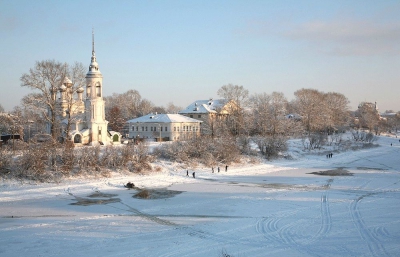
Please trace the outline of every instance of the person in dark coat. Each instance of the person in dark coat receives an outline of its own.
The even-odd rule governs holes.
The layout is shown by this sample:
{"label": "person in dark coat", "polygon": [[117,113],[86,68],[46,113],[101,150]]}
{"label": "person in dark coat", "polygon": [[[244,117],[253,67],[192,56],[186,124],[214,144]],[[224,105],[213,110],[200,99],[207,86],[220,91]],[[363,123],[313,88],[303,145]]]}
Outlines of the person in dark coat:
{"label": "person in dark coat", "polygon": [[226,165],[225,170],[227,173],[228,167],[228,166]]}
{"label": "person in dark coat", "polygon": [[220,167],[218,167],[218,172],[220,172]]}
{"label": "person in dark coat", "polygon": [[192,173],[193,178],[195,178],[195,172]]}
{"label": "person in dark coat", "polygon": [[212,167],[212,173],[214,173],[214,167]]}
{"label": "person in dark coat", "polygon": [[187,169],[187,176],[189,176],[188,171]]}

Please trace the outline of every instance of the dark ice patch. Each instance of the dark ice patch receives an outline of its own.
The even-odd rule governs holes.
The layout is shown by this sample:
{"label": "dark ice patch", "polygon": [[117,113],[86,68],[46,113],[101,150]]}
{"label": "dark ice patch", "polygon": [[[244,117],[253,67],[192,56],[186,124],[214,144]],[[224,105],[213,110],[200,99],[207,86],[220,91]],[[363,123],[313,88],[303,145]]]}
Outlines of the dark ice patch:
{"label": "dark ice patch", "polygon": [[339,169],[335,169],[322,171],[307,173],[310,174],[326,176],[353,176],[353,173],[352,173],[347,170],[342,169],[344,168],[337,168]]}

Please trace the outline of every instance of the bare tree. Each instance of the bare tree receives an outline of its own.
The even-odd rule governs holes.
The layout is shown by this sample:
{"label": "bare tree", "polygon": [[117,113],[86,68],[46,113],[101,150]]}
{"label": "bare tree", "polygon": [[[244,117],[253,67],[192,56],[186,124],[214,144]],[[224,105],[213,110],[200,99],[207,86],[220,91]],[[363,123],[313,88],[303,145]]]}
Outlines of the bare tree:
{"label": "bare tree", "polygon": [[23,74],[20,79],[21,81],[21,86],[29,87],[34,90],[39,91],[35,99],[30,99],[29,103],[31,107],[40,110],[44,119],[49,123],[51,134],[53,138],[57,138],[56,121],[57,114],[56,103],[56,94],[59,87],[60,87],[65,76],[65,67],[62,63],[51,60],[45,60],[47,61],[36,62],[35,67],[30,69],[28,73]]}
{"label": "bare tree", "polygon": [[[78,120],[83,119],[82,111],[85,111],[82,95],[86,81],[85,78],[85,68],[82,63],[75,62],[72,66],[65,65],[66,72],[66,76],[63,83],[69,83],[66,90],[65,94],[64,103],[63,101],[64,106],[60,106],[66,111],[60,114],[64,117],[65,127],[65,138],[69,139],[70,134],[71,124],[76,123]],[[76,96],[80,93],[80,99]],[[69,78],[69,82],[65,80],[67,78]]]}
{"label": "bare tree", "polygon": [[164,107],[160,106],[155,106],[152,108],[152,112],[155,113],[167,113],[166,109]]}
{"label": "bare tree", "polygon": [[4,132],[12,135],[12,143],[13,151],[15,148],[15,135],[20,135],[22,138],[23,134],[23,127],[21,118],[18,112],[14,113],[0,113],[0,135]]}
{"label": "bare tree", "polygon": [[344,126],[348,123],[349,119],[349,107],[348,109],[349,100],[342,94],[334,92],[329,92],[324,95],[326,106],[326,111],[328,115],[328,117],[326,120],[327,123],[326,126],[328,130],[335,128],[337,129]]}
{"label": "bare tree", "polygon": [[146,99],[143,99],[140,104],[139,107],[139,111],[138,116],[142,116],[150,113],[153,112],[154,106],[154,104],[150,101]]}
{"label": "bare tree", "polygon": [[121,94],[113,93],[112,96],[105,97],[105,101],[106,103],[105,108],[106,116],[106,120],[111,120],[110,111],[115,107],[119,108],[122,119],[127,120],[141,116],[149,113],[154,111],[154,105],[148,100],[141,97],[140,93],[136,90],[129,90],[126,92]]}
{"label": "bare tree", "polygon": [[229,115],[227,121],[228,127],[233,135],[240,135],[241,132],[247,130],[244,121],[244,110],[248,105],[249,95],[249,91],[242,86],[230,84],[222,86],[217,93],[221,98],[222,97],[228,101],[233,101],[233,104],[228,105],[229,111],[228,109]]}
{"label": "bare tree", "polygon": [[[62,84],[66,76],[70,76],[73,85],[72,92],[76,88],[82,86],[84,82],[84,69],[82,64],[76,63],[72,66],[51,60],[44,61],[36,62],[35,66],[29,70],[29,72],[22,75],[20,79],[21,81],[21,86],[26,86],[39,93],[30,94],[28,98],[25,98],[25,104],[39,112],[49,125],[51,134],[53,138],[57,138],[60,131],[59,128],[59,122],[56,118],[61,114],[57,104],[57,97],[56,95]],[[70,108],[66,108],[71,112]]]}
{"label": "bare tree", "polygon": [[122,116],[120,108],[117,106],[113,106],[109,112],[109,120],[108,118],[109,124],[110,129],[114,131],[121,132],[124,126],[125,122],[125,121]]}
{"label": "bare tree", "polygon": [[358,106],[357,115],[359,119],[359,123],[360,127],[367,128],[368,128],[371,133],[373,130],[377,130],[377,128],[379,124],[379,120],[380,116],[377,109],[376,104],[368,102],[363,102]]}
{"label": "bare tree", "polygon": [[301,117],[302,122],[306,130],[309,134],[314,131],[319,131],[324,128],[326,119],[329,117],[326,110],[326,104],[324,101],[324,94],[314,89],[303,89],[305,88],[295,91],[295,97],[293,105],[295,106],[296,111]]}
{"label": "bare tree", "polygon": [[170,113],[175,114],[179,112],[179,111],[183,109],[182,107],[174,105],[172,102],[168,103],[166,109],[165,107],[166,113]]}
{"label": "bare tree", "polygon": [[42,109],[40,108],[32,108],[33,104],[33,103],[30,102],[37,100],[36,99],[41,97],[41,95],[36,93],[31,93],[29,94],[24,96],[21,100],[21,104],[20,109],[21,107],[24,119],[28,122],[28,137],[31,138],[31,135],[40,133],[40,134],[45,132],[46,128],[46,121],[44,117],[42,115]]}
{"label": "bare tree", "polygon": [[255,125],[254,131],[257,131],[260,135],[264,136],[268,134],[274,137],[278,134],[283,134],[286,132],[288,120],[284,117],[287,113],[287,101],[283,94],[283,93],[274,92],[270,95],[264,93],[260,94],[256,94],[252,97],[253,121]]}

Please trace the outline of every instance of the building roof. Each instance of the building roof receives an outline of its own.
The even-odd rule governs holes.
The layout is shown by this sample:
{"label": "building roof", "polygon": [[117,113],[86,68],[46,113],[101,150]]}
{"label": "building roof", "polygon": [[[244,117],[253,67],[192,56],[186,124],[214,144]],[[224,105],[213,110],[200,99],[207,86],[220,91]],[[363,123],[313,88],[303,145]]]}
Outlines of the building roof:
{"label": "building roof", "polygon": [[185,122],[190,123],[188,122],[195,123],[202,122],[202,121],[184,116],[179,114],[149,114],[144,116],[133,119],[126,121],[129,123],[137,123],[135,122],[142,123],[168,123]]}
{"label": "building roof", "polygon": [[199,113],[199,114],[204,113],[202,114],[209,113],[216,113],[220,110],[226,105],[227,101],[226,99],[220,99],[212,100],[214,99],[211,99],[207,100],[198,100],[189,105],[186,109],[179,112],[180,114],[184,114]]}

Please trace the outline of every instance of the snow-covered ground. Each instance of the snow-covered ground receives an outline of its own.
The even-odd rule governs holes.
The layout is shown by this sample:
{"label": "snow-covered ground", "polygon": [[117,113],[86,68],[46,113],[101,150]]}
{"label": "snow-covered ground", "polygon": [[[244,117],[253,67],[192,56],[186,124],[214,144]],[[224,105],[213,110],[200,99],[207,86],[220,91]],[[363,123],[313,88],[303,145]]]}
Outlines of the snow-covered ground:
{"label": "snow-covered ground", "polygon": [[[240,165],[229,167],[227,173],[221,165],[221,173],[211,173],[211,168],[199,168],[195,170],[196,178],[186,177],[186,171],[172,163],[160,163],[164,171],[145,176],[135,175],[121,175],[95,180],[76,179],[56,184],[33,184],[9,181],[1,181],[0,186],[0,256],[191,256],[221,256],[222,250],[234,256],[400,256],[400,143],[397,138],[381,137],[378,142],[380,147],[338,153],[334,151],[333,158],[326,158],[325,154],[292,154],[301,157],[293,160],[282,160],[252,165]],[[158,199],[140,199],[132,197],[137,191],[123,188],[129,180],[140,188],[158,189]],[[350,171],[354,176],[323,176],[308,173],[339,169]]]}

